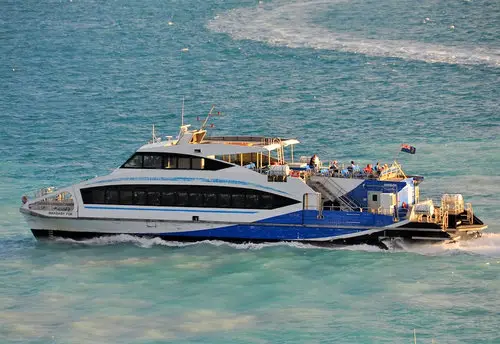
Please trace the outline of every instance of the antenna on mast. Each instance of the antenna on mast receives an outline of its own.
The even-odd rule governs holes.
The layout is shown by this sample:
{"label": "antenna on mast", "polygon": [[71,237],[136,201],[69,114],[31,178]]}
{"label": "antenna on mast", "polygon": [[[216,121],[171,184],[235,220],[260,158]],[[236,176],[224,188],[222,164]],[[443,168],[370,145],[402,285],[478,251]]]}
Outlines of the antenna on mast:
{"label": "antenna on mast", "polygon": [[200,129],[200,130],[204,130],[207,123],[209,119],[212,114],[212,112],[215,108],[215,105],[212,105],[212,106]]}
{"label": "antenna on mast", "polygon": [[184,126],[184,95],[182,101],[181,117],[181,126]]}
{"label": "antenna on mast", "polygon": [[153,143],[157,142],[158,139],[156,135],[155,124],[153,124],[152,127],[152,141],[151,139],[150,143]]}

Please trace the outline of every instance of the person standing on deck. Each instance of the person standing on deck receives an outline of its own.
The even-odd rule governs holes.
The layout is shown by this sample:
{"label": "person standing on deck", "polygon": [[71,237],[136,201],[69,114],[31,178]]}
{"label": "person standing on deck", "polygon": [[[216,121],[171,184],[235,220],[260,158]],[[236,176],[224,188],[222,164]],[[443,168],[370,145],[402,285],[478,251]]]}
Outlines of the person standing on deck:
{"label": "person standing on deck", "polygon": [[330,169],[333,175],[338,174],[339,172],[339,168],[338,163],[336,160],[331,163],[333,164],[331,164],[329,169]]}
{"label": "person standing on deck", "polygon": [[315,154],[311,157],[309,165],[310,167],[310,168],[317,172],[319,168],[320,162],[319,157]]}

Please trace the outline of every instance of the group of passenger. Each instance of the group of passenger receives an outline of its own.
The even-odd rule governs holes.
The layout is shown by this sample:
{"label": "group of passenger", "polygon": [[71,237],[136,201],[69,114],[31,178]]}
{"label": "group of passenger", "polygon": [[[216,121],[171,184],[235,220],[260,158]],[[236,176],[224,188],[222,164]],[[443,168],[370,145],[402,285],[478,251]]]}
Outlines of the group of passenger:
{"label": "group of passenger", "polygon": [[[329,174],[333,176],[342,176],[346,177],[353,176],[359,176],[378,177],[384,170],[388,169],[388,165],[386,164],[383,165],[378,162],[374,166],[371,164],[367,164],[365,168],[361,169],[353,160],[346,168],[340,166],[337,160],[335,160],[330,163],[328,170]],[[315,153],[311,158],[309,164],[309,168],[317,172],[321,169],[321,164],[318,156]]]}
{"label": "group of passenger", "polygon": [[371,177],[378,177],[385,170],[389,168],[387,164],[382,165],[378,162],[377,162],[374,167],[372,164],[368,164],[361,170],[359,166],[353,161],[351,161],[351,165],[347,167],[347,170],[350,175],[359,175]]}

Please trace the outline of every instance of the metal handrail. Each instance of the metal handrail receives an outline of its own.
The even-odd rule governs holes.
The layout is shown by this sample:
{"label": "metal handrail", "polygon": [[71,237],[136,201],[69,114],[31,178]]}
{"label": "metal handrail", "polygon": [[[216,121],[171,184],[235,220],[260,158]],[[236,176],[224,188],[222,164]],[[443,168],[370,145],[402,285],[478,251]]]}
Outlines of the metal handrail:
{"label": "metal handrail", "polygon": [[[362,207],[349,197],[344,195],[348,194],[347,193],[343,188],[330,178],[323,179],[323,180],[333,186],[339,194],[339,196],[333,195],[335,197],[340,201],[352,209],[358,208]],[[320,183],[328,189],[328,187],[321,181],[319,181]]]}
{"label": "metal handrail", "polygon": [[341,196],[334,195],[321,181],[316,181],[314,184],[318,185],[319,187],[323,192],[320,193],[325,197],[324,192],[325,193],[327,198],[331,201],[333,202],[337,199],[341,204],[342,205],[348,209],[354,211],[354,207],[347,201]]}
{"label": "metal handrail", "polygon": [[57,190],[57,188],[53,186],[51,186],[49,187],[42,188],[40,189],[32,192],[32,193],[34,196],[34,198],[38,198],[49,194],[55,193]]}
{"label": "metal handrail", "polygon": [[448,223],[449,225],[448,220],[449,222],[448,216],[448,212],[447,210],[443,212],[442,219],[442,229],[445,230],[448,228]]}
{"label": "metal handrail", "polygon": [[72,199],[71,201],[68,200],[64,200],[62,201],[58,201],[54,202],[50,201],[40,201],[29,205],[29,209],[35,210],[54,211],[71,211],[73,210],[75,205]]}
{"label": "metal handrail", "polygon": [[[362,212],[374,214],[383,215],[388,215],[392,216],[393,214],[390,209],[383,209],[382,207],[376,208],[361,207],[359,208],[351,210],[354,212]],[[335,206],[323,206],[323,209],[332,211],[337,210]]]}
{"label": "metal handrail", "polygon": [[474,220],[474,214],[473,210],[472,205],[471,203],[466,203],[466,206],[467,220],[469,224],[473,224]]}
{"label": "metal handrail", "polygon": [[28,208],[34,210],[57,211],[72,211],[75,207],[75,203],[72,194],[68,191],[63,191],[56,194],[56,188],[50,187],[39,190],[36,194],[39,197],[47,196],[43,198],[28,205]]}

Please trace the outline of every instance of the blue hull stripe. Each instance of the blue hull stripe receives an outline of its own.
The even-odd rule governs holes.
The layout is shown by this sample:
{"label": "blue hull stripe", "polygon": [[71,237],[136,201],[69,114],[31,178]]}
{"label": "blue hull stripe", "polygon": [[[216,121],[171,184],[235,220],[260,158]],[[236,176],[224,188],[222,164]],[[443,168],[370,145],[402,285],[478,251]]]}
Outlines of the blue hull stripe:
{"label": "blue hull stripe", "polygon": [[318,211],[314,210],[305,210],[303,211],[298,211],[272,217],[257,221],[258,223],[275,224],[297,224],[330,226],[335,227],[344,226],[383,227],[394,223],[394,220],[392,216],[374,214],[367,212],[328,211],[322,211],[322,218],[318,218]]}
{"label": "blue hull stripe", "polygon": [[265,225],[242,224],[213,229],[179,232],[171,232],[155,234],[164,237],[174,236],[179,237],[189,237],[218,238],[258,240],[298,240],[317,239],[341,236],[358,233],[362,235],[371,231],[365,229],[339,228],[312,227],[294,226],[281,226]]}
{"label": "blue hull stripe", "polygon": [[182,212],[205,213],[213,213],[236,214],[254,214],[258,212],[256,211],[232,210],[210,210],[197,208],[183,209],[176,208],[158,207],[127,207],[105,206],[84,206],[85,209],[104,210],[116,210],[139,211],[151,211],[174,212]]}

